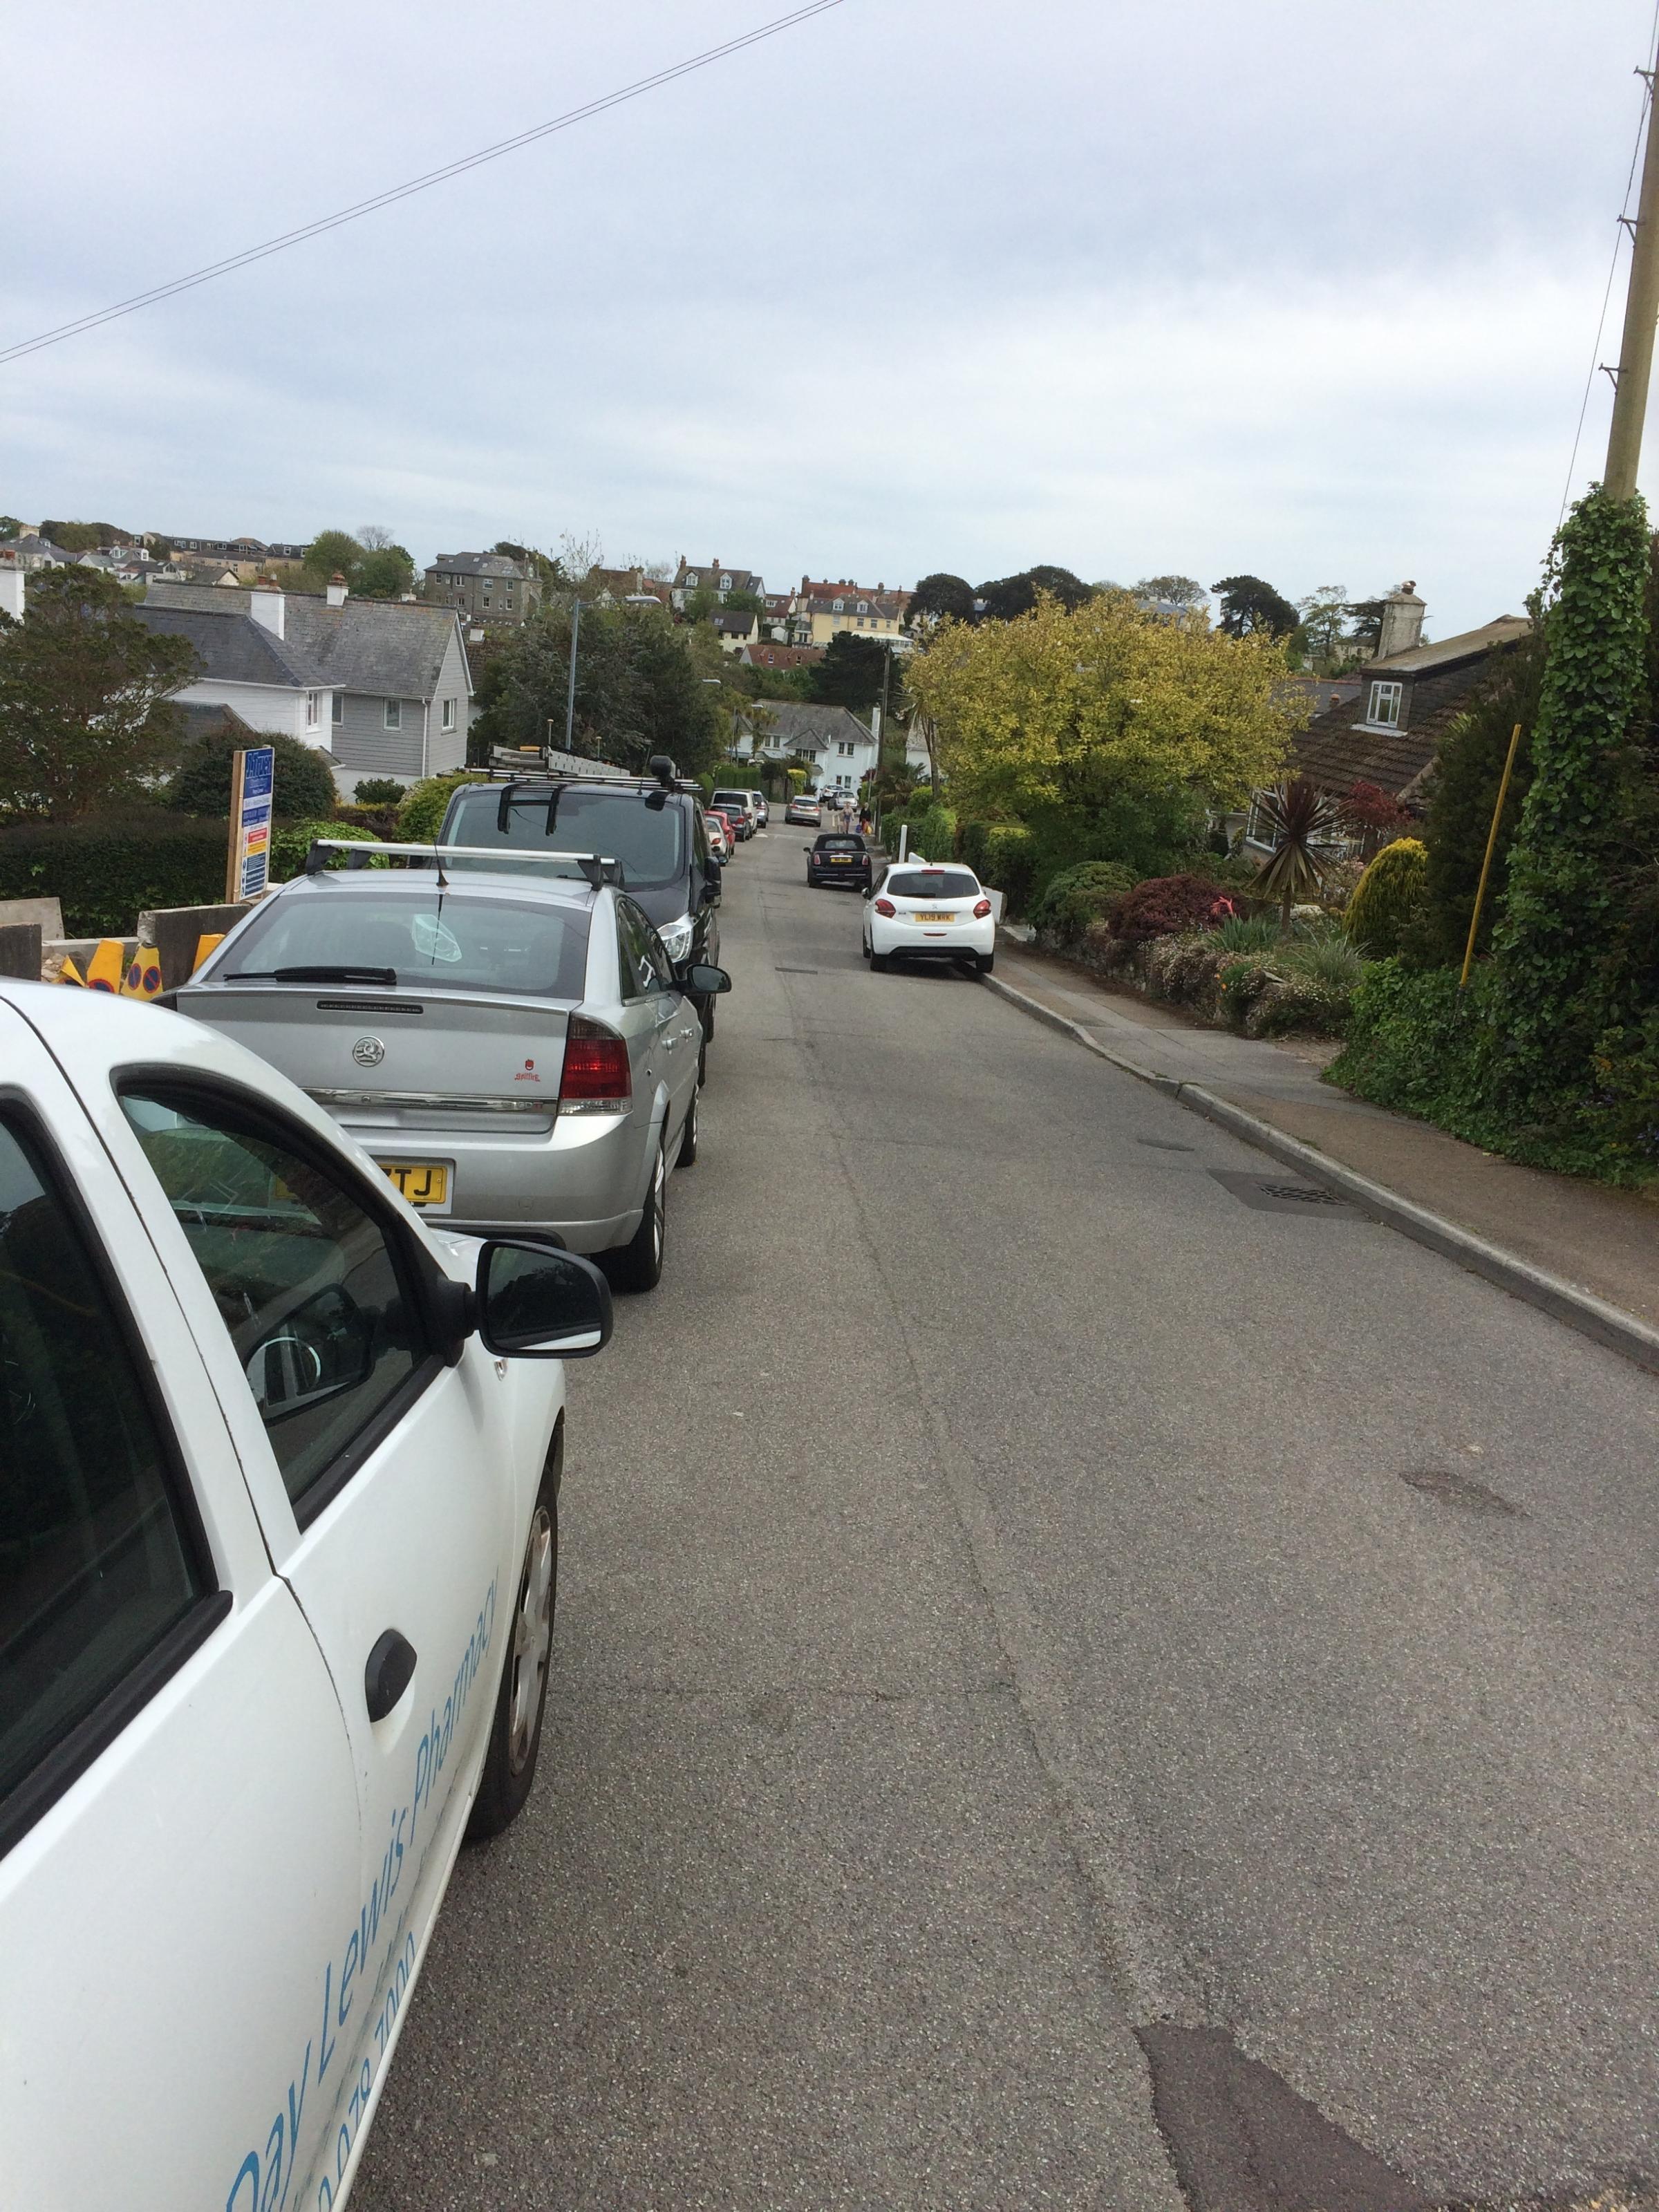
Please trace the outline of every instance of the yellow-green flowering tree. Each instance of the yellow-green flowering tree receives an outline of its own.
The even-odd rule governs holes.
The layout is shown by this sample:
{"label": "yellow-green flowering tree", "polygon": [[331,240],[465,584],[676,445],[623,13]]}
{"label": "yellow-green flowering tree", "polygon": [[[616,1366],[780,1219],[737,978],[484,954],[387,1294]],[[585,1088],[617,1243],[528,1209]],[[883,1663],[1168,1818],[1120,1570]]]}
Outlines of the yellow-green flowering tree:
{"label": "yellow-green flowering tree", "polygon": [[1028,616],[975,627],[945,619],[920,643],[906,662],[906,685],[920,712],[932,721],[952,802],[963,813],[1026,817],[1057,807],[1098,808],[1125,787],[1182,789],[1217,805],[1235,805],[1279,775],[1304,711],[1281,696],[1289,669],[1283,646],[1261,635],[1234,639],[1212,629],[1201,613],[1167,621],[1145,613],[1127,593],[1101,593],[1070,612],[1046,596]]}

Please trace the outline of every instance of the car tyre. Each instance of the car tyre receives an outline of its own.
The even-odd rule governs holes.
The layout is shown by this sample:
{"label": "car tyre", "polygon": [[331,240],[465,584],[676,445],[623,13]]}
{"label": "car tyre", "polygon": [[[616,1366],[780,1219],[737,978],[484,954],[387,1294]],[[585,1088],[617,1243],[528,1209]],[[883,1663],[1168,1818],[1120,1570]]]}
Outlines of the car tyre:
{"label": "car tyre", "polygon": [[683,1128],[682,1137],[675,1163],[676,1170],[684,1170],[694,1164],[697,1157],[699,1133],[699,1092],[694,1091]]}
{"label": "car tyre", "polygon": [[994,973],[995,961],[994,951],[988,954],[976,956],[976,963],[977,972],[983,976]]}
{"label": "car tyre", "polygon": [[651,1180],[639,1227],[631,1240],[605,1255],[606,1271],[614,1287],[626,1293],[641,1293],[653,1289],[660,1280],[665,1233],[665,1194],[667,1166],[664,1145],[659,1141],[653,1156]]}
{"label": "car tyre", "polygon": [[480,1784],[465,1831],[468,1842],[483,1842],[501,1834],[521,1812],[533,1785],[542,1737],[550,1664],[557,1579],[558,1505],[563,1451],[563,1425],[562,1418],[550,1442],[526,1538],[497,1698]]}
{"label": "car tyre", "polygon": [[890,956],[875,954],[872,949],[868,958],[872,973],[884,973],[889,971]]}

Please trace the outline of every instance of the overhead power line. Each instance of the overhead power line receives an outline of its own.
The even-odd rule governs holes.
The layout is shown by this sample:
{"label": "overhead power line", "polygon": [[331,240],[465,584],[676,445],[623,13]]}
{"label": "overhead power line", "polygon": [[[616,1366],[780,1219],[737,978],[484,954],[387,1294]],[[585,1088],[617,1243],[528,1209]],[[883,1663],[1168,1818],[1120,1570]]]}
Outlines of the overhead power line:
{"label": "overhead power line", "polygon": [[550,120],[335,212],[178,278],[0,349],[1,366],[136,312],[329,232],[547,137],[718,62],[842,4],[842,0],[811,0],[774,20],[571,110]]}

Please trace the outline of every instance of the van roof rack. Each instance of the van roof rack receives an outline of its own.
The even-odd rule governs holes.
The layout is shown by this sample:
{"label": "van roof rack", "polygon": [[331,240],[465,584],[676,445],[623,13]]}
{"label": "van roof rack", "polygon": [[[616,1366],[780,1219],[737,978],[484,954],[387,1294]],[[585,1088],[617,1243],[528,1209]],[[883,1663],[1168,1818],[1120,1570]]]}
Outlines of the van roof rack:
{"label": "van roof rack", "polygon": [[605,882],[622,888],[625,882],[623,865],[617,858],[589,852],[496,847],[473,847],[427,843],[318,838],[312,841],[303,870],[307,876],[327,872],[326,854],[337,851],[347,854],[349,869],[361,870],[379,856],[388,855],[435,860],[441,887],[447,882],[443,862],[453,858],[494,862],[498,871],[510,872],[522,863],[558,862],[574,865],[594,890]]}

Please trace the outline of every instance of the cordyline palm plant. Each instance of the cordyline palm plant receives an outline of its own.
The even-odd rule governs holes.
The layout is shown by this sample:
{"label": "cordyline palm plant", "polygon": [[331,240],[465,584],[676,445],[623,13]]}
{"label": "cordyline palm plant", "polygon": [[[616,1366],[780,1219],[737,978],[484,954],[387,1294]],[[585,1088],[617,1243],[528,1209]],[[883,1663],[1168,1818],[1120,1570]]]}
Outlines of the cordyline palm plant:
{"label": "cordyline palm plant", "polygon": [[1258,813],[1272,846],[1272,854],[1247,888],[1251,896],[1279,902],[1281,936],[1291,936],[1293,905],[1316,895],[1325,883],[1334,856],[1333,848],[1339,834],[1339,811],[1334,802],[1304,775],[1294,775],[1262,795]]}

